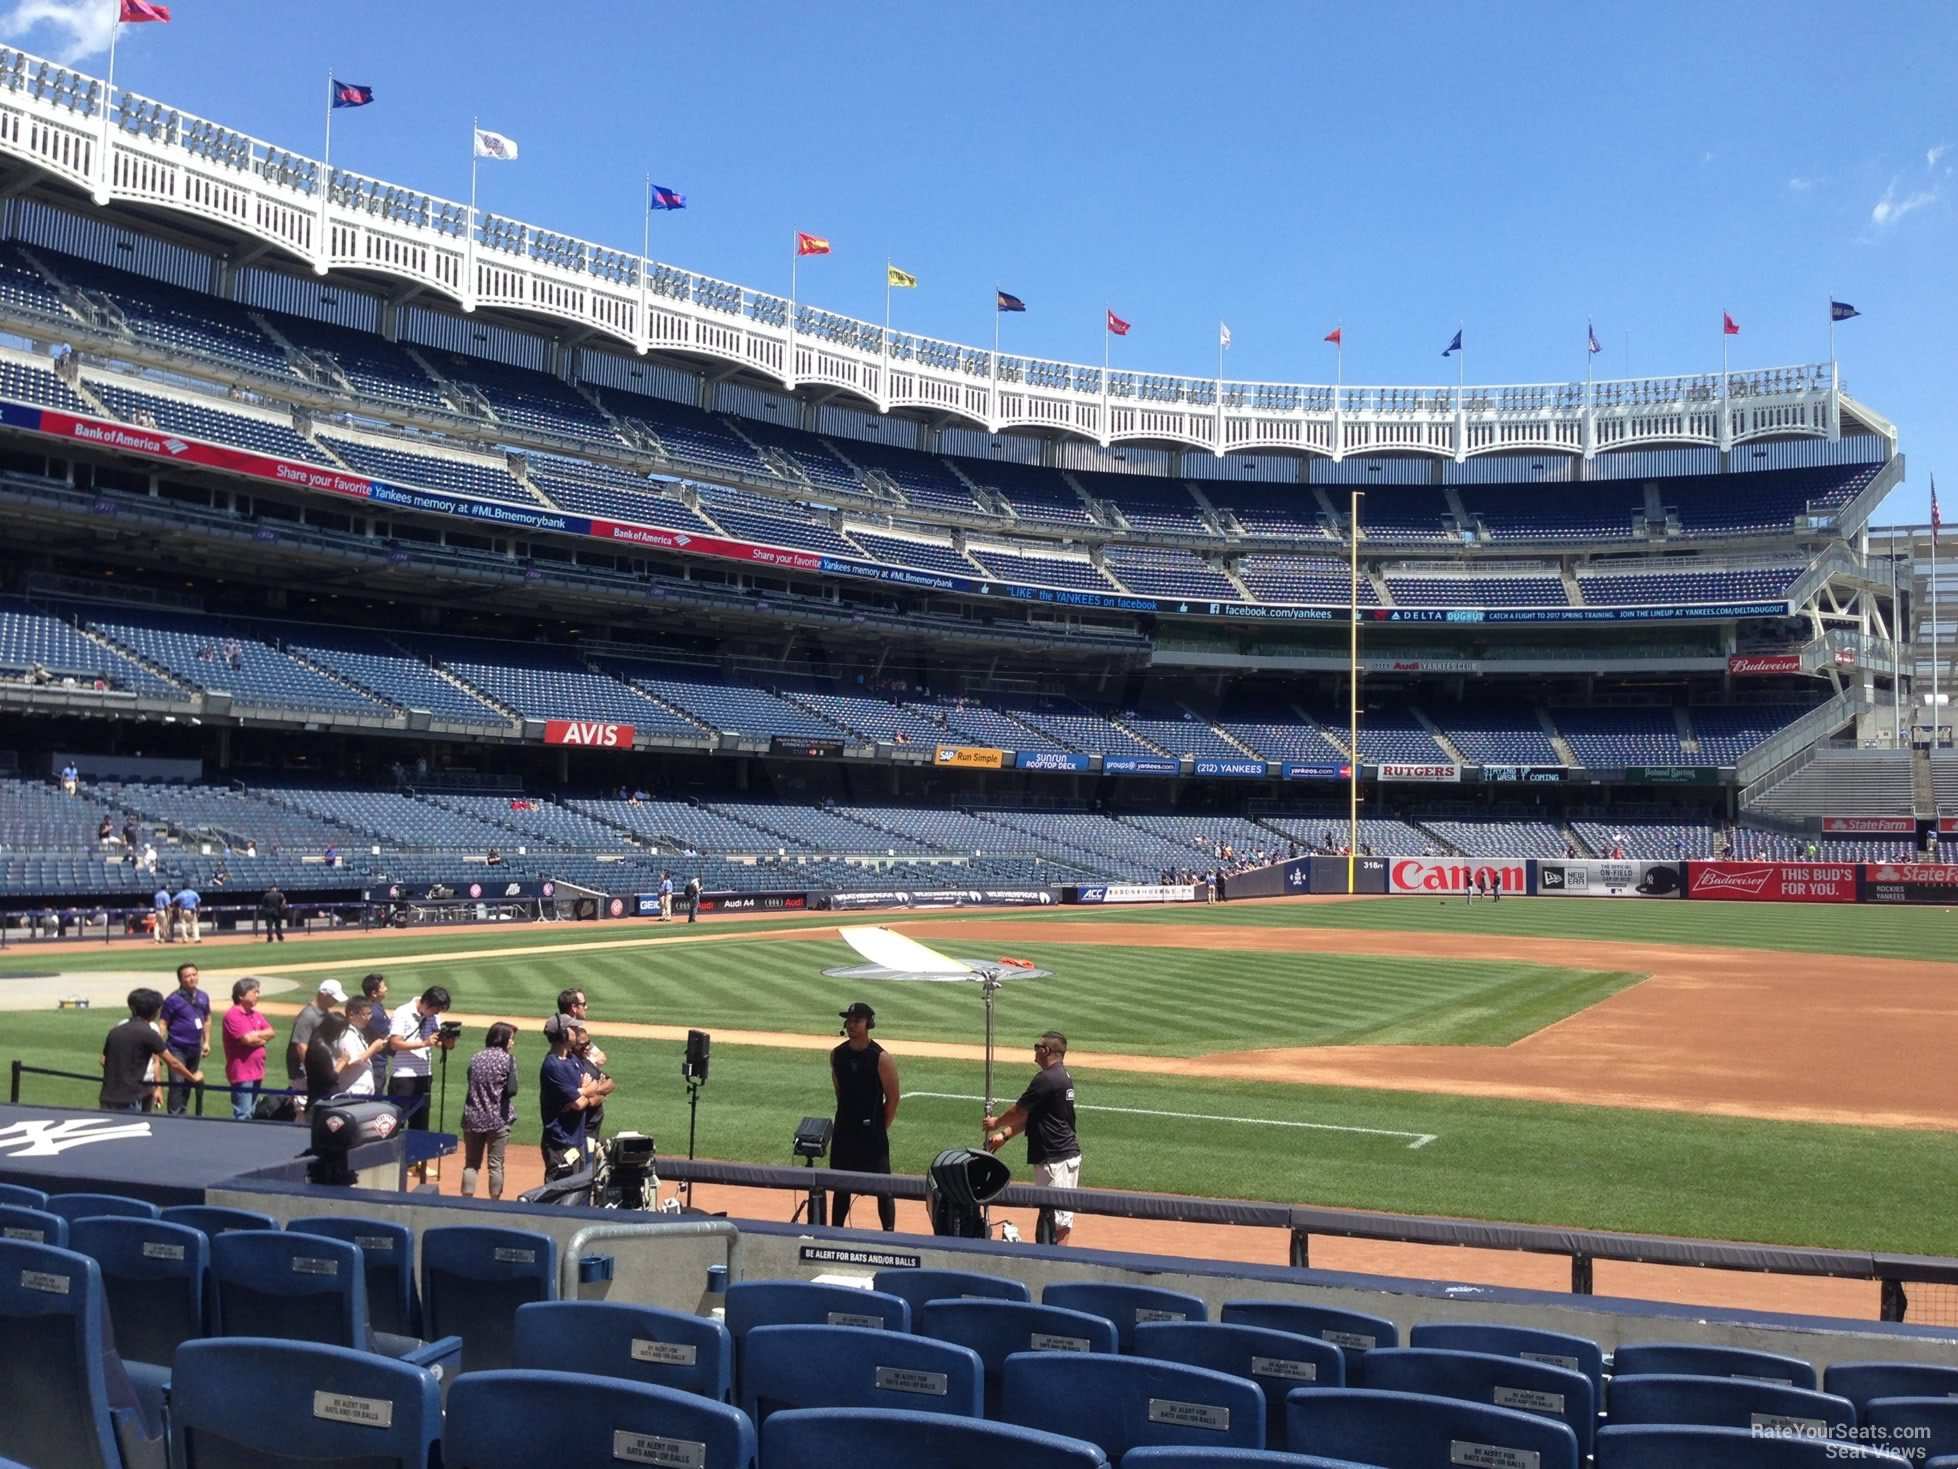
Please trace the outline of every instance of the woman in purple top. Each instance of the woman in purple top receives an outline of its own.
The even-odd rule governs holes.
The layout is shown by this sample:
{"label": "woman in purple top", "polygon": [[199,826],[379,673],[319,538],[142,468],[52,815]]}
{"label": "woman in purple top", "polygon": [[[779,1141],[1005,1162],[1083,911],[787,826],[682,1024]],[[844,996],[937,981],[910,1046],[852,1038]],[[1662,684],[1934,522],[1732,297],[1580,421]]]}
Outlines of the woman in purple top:
{"label": "woman in purple top", "polygon": [[508,1139],[515,1117],[514,1099],[519,1087],[514,1061],[515,1027],[503,1021],[489,1027],[484,1048],[474,1055],[469,1064],[467,1094],[461,1114],[465,1155],[460,1192],[467,1197],[475,1194],[478,1175],[487,1154],[489,1198],[501,1199],[504,1183],[504,1162]]}

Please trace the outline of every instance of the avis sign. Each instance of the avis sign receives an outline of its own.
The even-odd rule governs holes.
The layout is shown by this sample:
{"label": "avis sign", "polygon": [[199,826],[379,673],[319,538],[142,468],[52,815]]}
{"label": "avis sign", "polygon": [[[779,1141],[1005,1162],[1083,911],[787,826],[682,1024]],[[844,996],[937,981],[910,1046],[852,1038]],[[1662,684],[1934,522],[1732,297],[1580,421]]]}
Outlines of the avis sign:
{"label": "avis sign", "polygon": [[610,749],[629,749],[634,747],[635,726],[628,724],[554,719],[546,722],[545,744]]}

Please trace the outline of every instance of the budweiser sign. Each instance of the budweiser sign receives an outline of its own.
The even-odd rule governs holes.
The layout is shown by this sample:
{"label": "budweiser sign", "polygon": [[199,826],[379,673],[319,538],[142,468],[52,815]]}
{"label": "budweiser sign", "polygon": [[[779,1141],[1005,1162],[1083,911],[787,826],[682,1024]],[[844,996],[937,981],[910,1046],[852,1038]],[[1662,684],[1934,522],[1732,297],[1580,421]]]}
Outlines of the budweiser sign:
{"label": "budweiser sign", "polygon": [[1704,894],[1731,892],[1748,897],[1760,898],[1769,880],[1775,875],[1775,869],[1767,865],[1729,870],[1705,869],[1695,874],[1691,892],[1696,896]]}
{"label": "budweiser sign", "polygon": [[546,723],[545,744],[614,749],[630,749],[634,746],[635,725],[592,721],[550,720]]}
{"label": "budweiser sign", "polygon": [[1820,864],[1770,861],[1754,863],[1713,861],[1688,863],[1688,897],[1706,900],[1794,902],[1854,902],[1857,898],[1857,868],[1850,864]]}
{"label": "budweiser sign", "polygon": [[1803,671],[1801,654],[1797,653],[1777,653],[1773,654],[1731,655],[1728,660],[1728,672],[1730,676],[1760,676],[1784,674],[1797,674]]}

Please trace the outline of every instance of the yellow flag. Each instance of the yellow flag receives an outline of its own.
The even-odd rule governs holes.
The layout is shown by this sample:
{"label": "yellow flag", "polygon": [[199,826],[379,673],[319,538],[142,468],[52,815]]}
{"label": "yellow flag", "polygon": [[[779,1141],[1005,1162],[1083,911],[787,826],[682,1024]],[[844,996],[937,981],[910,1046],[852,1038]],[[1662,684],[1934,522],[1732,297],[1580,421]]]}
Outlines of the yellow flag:
{"label": "yellow flag", "polygon": [[893,287],[910,288],[916,288],[918,284],[916,277],[887,263],[887,276],[888,284]]}

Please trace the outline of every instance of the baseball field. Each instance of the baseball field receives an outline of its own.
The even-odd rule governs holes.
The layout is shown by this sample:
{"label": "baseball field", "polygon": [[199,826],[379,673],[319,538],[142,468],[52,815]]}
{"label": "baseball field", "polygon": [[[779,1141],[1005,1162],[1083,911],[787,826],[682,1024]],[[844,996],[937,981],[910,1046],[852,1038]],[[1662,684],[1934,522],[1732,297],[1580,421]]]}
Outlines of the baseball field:
{"label": "baseball field", "polygon": [[[1031,1073],[1031,1038],[1050,1026],[1066,1032],[1081,1108],[1086,1185],[1704,1237],[1940,1255],[1958,1255],[1958,1220],[1936,1203],[1958,1169],[1958,1128],[1946,1092],[1951,1057],[1958,1052],[1958,924],[1946,909],[1512,899],[1499,905],[1408,899],[1288,900],[1218,906],[870,916],[962,960],[1028,960],[1052,975],[1006,982],[998,996],[998,1094],[1010,1101]],[[453,1127],[467,1059],[493,1019],[518,1021],[521,1072],[533,1089],[542,1021],[561,987],[582,986],[618,1085],[606,1126],[653,1132],[663,1153],[685,1152],[688,1117],[680,1064],[688,1026],[713,1032],[712,1076],[699,1101],[700,1156],[786,1165],[797,1119],[831,1106],[825,1058],[845,1003],[871,1002],[907,1093],[893,1137],[896,1168],[919,1173],[938,1149],[976,1141],[983,1094],[983,1002],[976,984],[827,978],[824,969],[858,963],[829,915],[718,919],[693,927],[644,923],[478,927],[305,938],[277,948],[213,941],[198,948],[28,946],[0,954],[0,986],[6,1058],[91,1074],[122,988],[142,981],[168,992],[175,963],[194,956],[220,1011],[237,974],[263,976],[271,1012],[284,1016],[322,980],[385,971],[395,1004],[433,984],[446,985],[467,1028],[450,1073],[446,1116]],[[27,1077],[23,1100],[92,1106],[89,1083]],[[67,987],[97,994],[92,1009],[54,1011],[49,994]],[[511,1150],[528,1164],[536,1124],[526,1103]]]}

